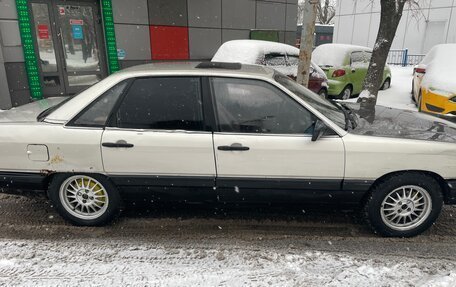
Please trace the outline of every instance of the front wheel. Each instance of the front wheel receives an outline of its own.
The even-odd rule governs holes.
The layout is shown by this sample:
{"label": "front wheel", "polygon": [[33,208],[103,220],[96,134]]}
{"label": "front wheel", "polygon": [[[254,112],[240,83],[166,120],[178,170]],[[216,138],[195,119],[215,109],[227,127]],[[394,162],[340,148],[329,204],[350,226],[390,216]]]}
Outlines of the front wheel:
{"label": "front wheel", "polygon": [[76,225],[83,226],[99,226],[104,225],[111,221],[120,211],[121,201],[119,193],[114,185],[105,176],[92,174],[56,174],[53,178],[49,186],[49,197],[56,209],[63,218]]}
{"label": "front wheel", "polygon": [[426,174],[416,173],[410,173],[391,176],[374,187],[365,205],[364,209],[365,217],[375,232],[387,237],[409,237],[417,235],[428,229],[435,221],[438,217],[442,208],[443,202],[443,197],[441,188],[438,182],[432,177]]}
{"label": "front wheel", "polygon": [[391,82],[391,81],[388,77],[384,82],[382,86],[381,85],[381,90],[385,90],[390,88]]}

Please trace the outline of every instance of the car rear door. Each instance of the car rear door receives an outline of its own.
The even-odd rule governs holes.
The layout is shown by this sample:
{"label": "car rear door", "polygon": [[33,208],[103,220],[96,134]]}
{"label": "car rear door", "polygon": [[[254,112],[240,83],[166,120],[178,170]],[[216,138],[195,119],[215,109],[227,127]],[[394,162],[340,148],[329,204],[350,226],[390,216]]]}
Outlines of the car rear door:
{"label": "car rear door", "polygon": [[324,201],[330,200],[331,193],[340,189],[344,171],[344,146],[341,138],[334,134],[326,136],[315,142],[311,141],[311,135],[316,117],[304,107],[271,83],[260,80],[248,79],[214,77],[210,80],[214,97],[218,130],[214,134],[214,148],[216,156],[217,176],[217,191],[222,201],[293,201],[297,199],[320,199]]}
{"label": "car rear door", "polygon": [[109,125],[103,133],[101,147],[105,172],[118,185],[128,190],[136,190],[140,188],[145,188],[160,194],[161,199],[204,199],[212,197],[215,177],[215,164],[212,137],[212,132],[205,129],[201,87],[201,79],[197,77],[149,77],[135,79],[131,84],[120,103],[116,108]]}
{"label": "car rear door", "polygon": [[361,91],[363,82],[366,76],[370,58],[368,54],[364,51],[355,51],[350,54],[350,70],[351,68],[350,78],[353,85],[353,94],[359,94]]}

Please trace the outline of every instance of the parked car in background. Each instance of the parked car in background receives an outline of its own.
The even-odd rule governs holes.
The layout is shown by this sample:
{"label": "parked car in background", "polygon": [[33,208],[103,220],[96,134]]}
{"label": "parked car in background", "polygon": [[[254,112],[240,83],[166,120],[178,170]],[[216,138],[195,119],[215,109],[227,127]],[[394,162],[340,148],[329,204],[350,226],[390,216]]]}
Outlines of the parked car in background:
{"label": "parked car in background", "polygon": [[266,67],[228,63],[158,63],[134,67],[115,73],[76,96],[47,109],[44,101],[22,106],[24,112],[29,109],[28,118],[7,117],[0,125],[0,188],[14,188],[46,191],[53,205],[62,216],[74,224],[90,226],[108,224],[120,211],[125,196],[151,196],[157,201],[240,203],[321,203],[344,204],[363,208],[363,215],[375,231],[385,236],[412,236],[423,232],[435,222],[444,204],[456,204],[456,124],[429,115],[377,106],[376,120],[371,124],[359,119],[359,105],[330,101],[310,91],[283,74]]}
{"label": "parked car in background", "polygon": [[421,62],[414,69],[412,84],[412,97],[415,101],[420,111],[440,114],[452,116],[456,116],[456,76],[455,72],[456,62],[456,44],[440,44],[432,48]]}
{"label": "parked car in background", "polygon": [[[326,44],[316,47],[312,54],[312,60],[327,74],[329,86],[328,93],[330,96],[342,99],[348,99],[353,95],[358,95],[362,90],[363,82],[366,76],[368,67],[373,50],[367,47],[342,44]],[[389,66],[385,65],[381,89],[388,89],[391,84],[391,72]]]}
{"label": "parked car in background", "polygon": [[[274,42],[258,40],[232,40],[224,43],[217,51],[212,59],[213,62],[235,62],[245,64],[252,64],[268,66],[296,80],[299,58],[299,49],[295,47],[286,44]],[[309,77],[308,88],[312,91],[325,97],[327,96],[328,88],[327,77],[323,70],[319,68],[316,64],[312,62],[309,73]]]}

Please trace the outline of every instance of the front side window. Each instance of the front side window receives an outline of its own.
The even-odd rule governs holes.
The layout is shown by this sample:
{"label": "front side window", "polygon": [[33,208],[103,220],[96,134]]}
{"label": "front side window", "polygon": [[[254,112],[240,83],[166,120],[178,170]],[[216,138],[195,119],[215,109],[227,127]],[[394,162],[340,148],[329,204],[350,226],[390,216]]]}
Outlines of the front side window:
{"label": "front side window", "polygon": [[312,133],[314,120],[314,116],[306,109],[277,88],[270,84],[262,81],[255,80],[228,78],[212,78],[212,88],[215,95],[216,107],[218,116],[219,130],[223,132],[254,133],[285,134],[308,134]]}
{"label": "front side window", "polygon": [[180,130],[199,131],[203,130],[203,119],[200,78],[196,77],[153,77],[151,78],[140,78],[135,80],[127,92],[125,97],[119,108],[116,117],[117,126],[121,128],[146,129],[175,130]]}
{"label": "front side window", "polygon": [[276,81],[294,94],[302,99],[314,108],[319,112],[328,118],[340,127],[345,129],[345,117],[343,112],[334,104],[330,101],[312,92],[306,88],[301,85],[297,84],[297,82],[292,80],[288,77],[280,73],[276,73],[274,77]]}

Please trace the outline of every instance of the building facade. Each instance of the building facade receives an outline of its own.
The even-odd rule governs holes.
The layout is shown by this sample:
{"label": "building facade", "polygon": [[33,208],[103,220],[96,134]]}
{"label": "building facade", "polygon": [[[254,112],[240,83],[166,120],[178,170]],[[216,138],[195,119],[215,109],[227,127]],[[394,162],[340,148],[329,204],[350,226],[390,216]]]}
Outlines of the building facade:
{"label": "building facade", "polygon": [[[456,0],[418,0],[419,7],[410,7],[406,4],[401,21],[392,45],[392,49],[408,49],[409,54],[426,54],[434,45],[444,43],[456,43]],[[334,43],[343,43],[373,47],[375,42],[378,30],[380,18],[380,0],[338,0],[335,19],[334,38]]]}
{"label": "building facade", "polygon": [[174,60],[209,60],[221,44],[229,40],[249,38],[251,30],[260,29],[277,31],[280,42],[295,44],[297,16],[297,0],[122,0],[0,0],[0,109],[23,104],[32,100],[50,96],[74,94],[120,69],[134,65],[155,61]]}

